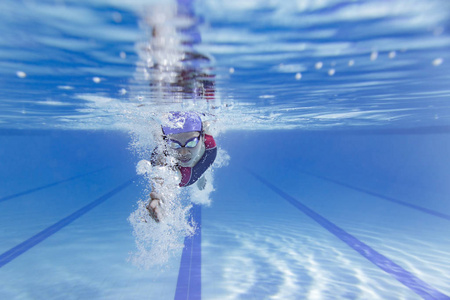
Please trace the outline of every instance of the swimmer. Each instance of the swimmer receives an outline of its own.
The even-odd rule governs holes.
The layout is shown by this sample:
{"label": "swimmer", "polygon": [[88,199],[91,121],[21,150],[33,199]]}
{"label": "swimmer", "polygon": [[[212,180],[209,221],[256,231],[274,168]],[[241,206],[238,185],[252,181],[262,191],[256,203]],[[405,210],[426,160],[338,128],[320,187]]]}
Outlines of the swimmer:
{"label": "swimmer", "polygon": [[[206,181],[204,175],[205,171],[213,164],[217,154],[217,149],[215,141],[213,137],[209,132],[209,122],[202,122],[200,115],[194,112],[171,112],[169,115],[169,126],[162,125],[162,134],[164,142],[164,146],[155,148],[151,156],[151,162],[152,166],[164,166],[168,160],[164,159],[168,156],[174,157],[174,165],[170,167],[177,171],[180,178],[179,187],[185,187],[197,183],[197,187],[201,190],[205,189]],[[161,203],[164,199],[158,191],[157,187],[165,183],[162,178],[152,178],[152,191],[150,194],[150,201],[147,207],[150,215],[156,222],[160,222],[161,210]]]}

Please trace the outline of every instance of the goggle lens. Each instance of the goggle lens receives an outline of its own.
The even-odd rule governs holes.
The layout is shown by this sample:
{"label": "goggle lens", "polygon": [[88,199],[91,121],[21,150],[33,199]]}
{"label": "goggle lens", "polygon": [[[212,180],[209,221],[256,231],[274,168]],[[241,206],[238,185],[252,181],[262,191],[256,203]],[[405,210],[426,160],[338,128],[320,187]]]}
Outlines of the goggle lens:
{"label": "goggle lens", "polygon": [[194,139],[187,142],[185,146],[187,148],[192,148],[196,147],[199,141],[199,138],[197,137],[195,138]]}
{"label": "goggle lens", "polygon": [[178,142],[170,140],[168,140],[168,144],[170,148],[175,149],[173,150],[180,149],[182,147]]}
{"label": "goggle lens", "polygon": [[183,146],[177,141],[168,139],[170,140],[166,141],[168,142],[169,147],[175,150],[179,149],[183,147],[188,148],[192,148],[196,147],[199,142],[199,137],[196,137],[192,139],[186,142],[187,143]]}

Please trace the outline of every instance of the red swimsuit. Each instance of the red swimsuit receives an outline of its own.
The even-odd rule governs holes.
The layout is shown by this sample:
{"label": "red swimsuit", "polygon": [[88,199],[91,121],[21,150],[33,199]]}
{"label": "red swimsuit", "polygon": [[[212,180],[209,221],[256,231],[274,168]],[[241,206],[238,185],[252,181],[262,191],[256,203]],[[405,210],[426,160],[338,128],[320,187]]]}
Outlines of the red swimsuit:
{"label": "red swimsuit", "polygon": [[195,166],[191,167],[186,167],[178,166],[181,173],[182,177],[181,181],[179,185],[182,187],[191,185],[197,181],[210,166],[211,166],[215,159],[217,154],[217,149],[216,144],[214,138],[210,135],[205,135],[205,152],[202,157]]}

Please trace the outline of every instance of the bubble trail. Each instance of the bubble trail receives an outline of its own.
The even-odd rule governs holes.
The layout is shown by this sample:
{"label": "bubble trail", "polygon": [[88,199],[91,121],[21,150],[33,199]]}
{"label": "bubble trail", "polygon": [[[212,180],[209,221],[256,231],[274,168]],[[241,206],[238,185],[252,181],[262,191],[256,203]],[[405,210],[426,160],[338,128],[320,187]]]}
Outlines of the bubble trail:
{"label": "bubble trail", "polygon": [[128,186],[138,177],[136,176],[129,180],[107,193],[66,217],[57,222],[38,233],[32,237],[7,251],[0,255],[0,268],[38,244],[54,234],[85,214],[91,210],[104,202]]}
{"label": "bubble trail", "polygon": [[248,170],[254,177],[284,199],[338,238],[364,257],[384,271],[392,276],[405,286],[409,288],[424,299],[438,299],[442,300],[446,299],[450,299],[450,297],[442,293],[420,279],[410,272],[406,270],[372,248],[322,216],[303,204],[299,201],[281,190],[269,182],[252,171]]}

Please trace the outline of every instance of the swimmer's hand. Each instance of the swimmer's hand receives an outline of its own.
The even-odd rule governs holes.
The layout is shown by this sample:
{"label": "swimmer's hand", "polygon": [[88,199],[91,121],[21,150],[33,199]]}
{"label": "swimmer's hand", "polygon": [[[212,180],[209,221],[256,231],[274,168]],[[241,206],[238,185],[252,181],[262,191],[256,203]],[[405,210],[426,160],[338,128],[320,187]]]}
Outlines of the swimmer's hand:
{"label": "swimmer's hand", "polygon": [[152,217],[156,222],[160,222],[160,218],[162,214],[162,209],[161,204],[163,201],[163,199],[161,195],[155,192],[151,192],[150,195],[150,201],[146,208],[147,208],[148,211],[151,218]]}
{"label": "swimmer's hand", "polygon": [[197,184],[197,188],[198,186],[199,190],[203,190],[205,188],[207,180],[206,182],[206,180],[205,176],[202,176],[199,180],[198,178]]}

